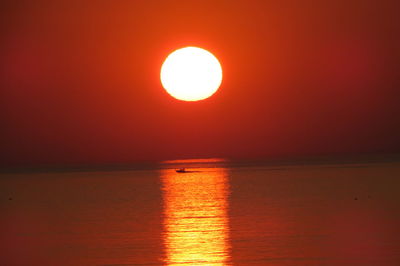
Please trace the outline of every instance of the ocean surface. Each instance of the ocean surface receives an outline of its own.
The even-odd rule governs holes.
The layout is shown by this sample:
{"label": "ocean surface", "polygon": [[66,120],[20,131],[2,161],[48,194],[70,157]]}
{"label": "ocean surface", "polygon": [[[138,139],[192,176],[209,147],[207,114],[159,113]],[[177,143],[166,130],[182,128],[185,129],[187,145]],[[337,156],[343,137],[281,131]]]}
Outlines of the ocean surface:
{"label": "ocean surface", "polygon": [[[241,165],[231,166],[223,160],[212,160],[168,161],[161,164],[158,169],[140,170],[86,171],[74,171],[37,173],[0,173],[0,265],[400,265],[400,162],[379,163],[292,165]],[[177,173],[175,169],[186,166],[189,173]]]}

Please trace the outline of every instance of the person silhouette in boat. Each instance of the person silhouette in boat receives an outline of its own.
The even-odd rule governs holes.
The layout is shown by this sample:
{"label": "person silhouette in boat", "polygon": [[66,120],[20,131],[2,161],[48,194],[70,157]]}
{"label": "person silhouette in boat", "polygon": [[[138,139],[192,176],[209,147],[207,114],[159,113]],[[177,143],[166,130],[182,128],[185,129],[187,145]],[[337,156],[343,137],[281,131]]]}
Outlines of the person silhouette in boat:
{"label": "person silhouette in boat", "polygon": [[179,173],[183,173],[187,172],[185,168],[179,168],[181,169],[177,169],[176,172]]}

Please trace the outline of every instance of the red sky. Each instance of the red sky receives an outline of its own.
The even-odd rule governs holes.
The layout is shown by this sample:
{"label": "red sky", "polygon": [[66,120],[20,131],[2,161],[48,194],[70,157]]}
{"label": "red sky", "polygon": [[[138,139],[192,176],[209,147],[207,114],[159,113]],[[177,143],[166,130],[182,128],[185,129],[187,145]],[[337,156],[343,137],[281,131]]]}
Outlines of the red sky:
{"label": "red sky", "polygon": [[[247,158],[369,153],[400,153],[400,21],[398,1],[284,1],[261,1],[87,1],[2,1],[0,5],[0,156],[2,166],[46,164],[101,163],[122,163],[149,160],[202,157],[232,157]],[[170,97],[162,88],[159,78],[160,65],[170,52],[183,46],[197,46],[207,49],[219,58],[225,74],[221,89],[212,98],[196,103],[181,102]]]}

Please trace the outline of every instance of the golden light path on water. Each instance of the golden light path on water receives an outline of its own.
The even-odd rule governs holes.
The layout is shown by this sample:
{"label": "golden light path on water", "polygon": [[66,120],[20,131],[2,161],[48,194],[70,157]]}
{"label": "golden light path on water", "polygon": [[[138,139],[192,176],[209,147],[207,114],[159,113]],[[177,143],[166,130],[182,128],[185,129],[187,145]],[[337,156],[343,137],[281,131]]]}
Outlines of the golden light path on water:
{"label": "golden light path on water", "polygon": [[228,198],[229,190],[228,177],[225,169],[219,168],[202,168],[196,171],[185,173],[177,173],[172,169],[166,169],[161,171],[161,176],[163,192],[164,214],[164,235],[165,261],[166,265],[194,264],[209,265],[227,265],[230,260],[230,255],[228,213]]}

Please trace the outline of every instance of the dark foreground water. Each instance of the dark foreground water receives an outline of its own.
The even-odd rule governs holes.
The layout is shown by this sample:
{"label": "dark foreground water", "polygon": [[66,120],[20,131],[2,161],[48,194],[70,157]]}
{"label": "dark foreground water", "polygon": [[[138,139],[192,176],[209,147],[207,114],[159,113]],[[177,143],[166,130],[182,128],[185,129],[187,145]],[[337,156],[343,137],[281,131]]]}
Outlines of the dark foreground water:
{"label": "dark foreground water", "polygon": [[176,173],[173,168],[179,166],[179,162],[167,162],[162,170],[15,174],[0,174],[0,265],[231,265],[400,265],[400,163],[266,167],[240,167],[226,168],[222,162],[183,164],[193,166],[194,172],[181,174]]}

